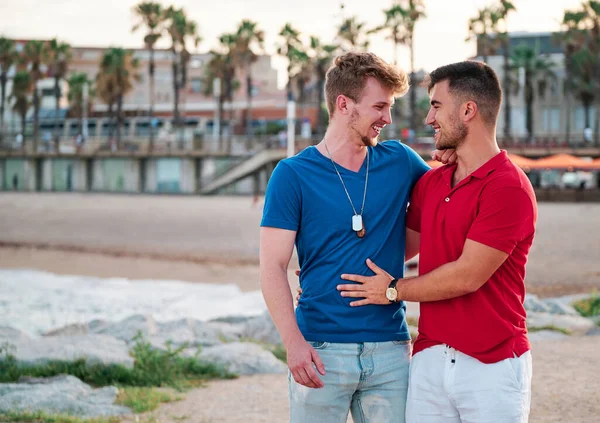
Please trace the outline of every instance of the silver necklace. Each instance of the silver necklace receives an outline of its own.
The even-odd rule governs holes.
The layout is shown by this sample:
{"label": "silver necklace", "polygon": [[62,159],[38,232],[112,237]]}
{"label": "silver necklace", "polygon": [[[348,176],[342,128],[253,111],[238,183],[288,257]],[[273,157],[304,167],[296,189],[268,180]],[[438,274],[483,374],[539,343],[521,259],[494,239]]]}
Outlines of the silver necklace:
{"label": "silver necklace", "polygon": [[367,146],[367,153],[366,157],[367,163],[366,174],[363,197],[360,213],[358,213],[353,204],[352,200],[346,187],[342,177],[338,170],[336,165],[332,158],[331,154],[329,150],[326,142],[324,140],[325,147],[329,157],[338,176],[341,182],[343,187],[354,213],[352,217],[352,228],[356,233],[359,238],[363,238],[366,233],[362,217],[364,209],[365,204],[368,181],[369,171],[369,151]]}

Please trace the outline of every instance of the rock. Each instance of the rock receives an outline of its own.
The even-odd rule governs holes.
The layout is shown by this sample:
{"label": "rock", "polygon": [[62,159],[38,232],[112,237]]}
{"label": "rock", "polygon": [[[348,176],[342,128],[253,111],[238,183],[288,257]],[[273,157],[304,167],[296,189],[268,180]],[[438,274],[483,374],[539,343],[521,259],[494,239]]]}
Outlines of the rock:
{"label": "rock", "polygon": [[82,324],[76,323],[59,328],[51,330],[43,334],[43,336],[67,336],[86,335],[89,333],[88,324]]}
{"label": "rock", "polygon": [[186,344],[190,347],[201,347],[218,345],[222,343],[222,334],[219,328],[195,319],[181,319],[179,320],[162,323],[158,323],[157,328],[157,333],[149,338],[150,343],[156,348],[165,349],[166,342],[171,342],[173,348],[177,348]]}
{"label": "rock", "polygon": [[527,313],[527,326],[530,328],[555,328],[565,330],[572,334],[584,334],[592,328],[594,327],[594,322],[590,319],[585,318],[581,316],[564,315],[560,315],[548,313],[532,313]]}
{"label": "rock", "polygon": [[235,342],[207,348],[202,351],[199,356],[199,360],[223,365],[231,372],[241,375],[245,375],[269,373],[285,373],[287,370],[287,366],[275,357],[272,353],[253,343],[247,343]]}
{"label": "rock", "polygon": [[123,406],[113,405],[119,390],[115,387],[106,387],[99,389],[94,389],[73,376],[67,375],[62,375],[51,378],[40,379],[32,378],[23,379],[20,383],[0,384],[0,412],[18,411],[37,412],[44,412],[50,414],[58,413],[87,418],[110,416],[118,416],[130,414],[131,410]]}
{"label": "rock", "polygon": [[548,305],[538,299],[537,295],[527,293],[525,296],[524,305],[525,310],[529,313],[530,312],[544,312],[549,313],[550,309]]}
{"label": "rock", "polygon": [[85,357],[87,364],[101,363],[106,364],[121,364],[129,368],[133,367],[134,360],[129,355],[129,349],[126,343],[110,336],[92,334],[88,335],[45,337],[34,339],[10,341],[10,344],[15,347],[14,355],[19,363],[38,364],[47,362],[51,360],[71,361]]}
{"label": "rock", "polygon": [[568,335],[558,331],[550,330],[542,330],[540,331],[532,332],[528,334],[528,337],[531,342],[535,342],[549,340],[554,340],[559,339],[568,338]]}
{"label": "rock", "polygon": [[93,329],[90,325],[90,331],[94,333],[109,335],[126,342],[131,343],[138,333],[141,333],[145,339],[150,339],[150,337],[158,334],[159,330],[157,323],[151,315],[133,315],[118,322],[117,322],[106,325],[99,325]]}
{"label": "rock", "polygon": [[280,336],[268,312],[262,313],[262,315],[250,318],[244,323],[241,336],[242,339],[249,339],[274,345],[283,343]]}
{"label": "rock", "polygon": [[557,299],[547,299],[543,301],[548,307],[550,313],[555,314],[565,315],[580,316],[580,314],[570,305],[564,302]]}
{"label": "rock", "polygon": [[0,326],[0,343],[6,341],[25,340],[32,338],[24,332],[9,326]]}

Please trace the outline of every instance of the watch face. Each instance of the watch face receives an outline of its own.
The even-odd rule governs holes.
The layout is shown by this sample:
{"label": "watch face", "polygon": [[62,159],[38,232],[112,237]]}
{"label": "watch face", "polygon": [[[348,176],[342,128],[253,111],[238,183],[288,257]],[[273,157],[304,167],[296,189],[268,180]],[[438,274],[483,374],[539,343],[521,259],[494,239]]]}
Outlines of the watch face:
{"label": "watch face", "polygon": [[395,301],[397,297],[397,290],[394,288],[388,288],[386,291],[386,298],[391,301]]}

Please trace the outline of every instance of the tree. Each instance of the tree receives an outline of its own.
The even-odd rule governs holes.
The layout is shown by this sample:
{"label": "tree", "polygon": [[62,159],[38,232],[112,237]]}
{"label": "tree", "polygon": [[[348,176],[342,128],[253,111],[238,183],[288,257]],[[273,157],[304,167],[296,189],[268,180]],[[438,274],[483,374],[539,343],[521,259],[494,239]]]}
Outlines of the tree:
{"label": "tree", "polygon": [[348,51],[353,50],[366,51],[369,45],[368,34],[364,23],[358,21],[358,18],[353,16],[349,18],[344,19],[340,26],[338,28],[337,37],[339,40],[342,51]]}
{"label": "tree", "polygon": [[[511,95],[510,54],[510,42],[508,34],[508,30],[507,21],[509,13],[516,10],[515,6],[510,1],[504,0],[500,0],[500,4],[496,7],[495,12],[497,19],[495,30],[503,52],[503,85],[505,94],[503,98],[504,104],[504,138],[509,141],[512,137],[511,132]],[[503,31],[499,31],[499,23],[503,23],[504,25]]]}
{"label": "tree", "polygon": [[512,62],[511,70],[518,72],[522,69],[525,75],[524,82],[524,100],[526,108],[526,117],[527,139],[531,143],[534,138],[534,130],[533,107],[537,92],[538,97],[543,97],[549,80],[557,78],[553,70],[554,64],[547,56],[542,56],[526,45],[521,45],[516,47],[511,58]]}
{"label": "tree", "polygon": [[[412,83],[416,85],[415,77],[414,50],[414,36],[416,23],[421,19],[425,17],[425,8],[422,0],[405,0],[399,3],[404,11],[406,34],[403,43],[409,48],[410,54],[410,78]],[[417,124],[417,112],[416,90],[413,89],[409,91],[411,115],[410,124],[411,122],[411,129],[416,130]]]}
{"label": "tree", "polygon": [[6,87],[8,79],[8,73],[11,67],[17,62],[18,54],[16,50],[14,41],[0,36],[0,115],[0,139],[4,129],[4,114],[6,99]]}
{"label": "tree", "polygon": [[[219,116],[223,119],[224,103],[228,102],[232,105],[234,93],[239,87],[239,82],[235,79],[236,73],[236,69],[234,55],[234,49],[237,41],[236,34],[224,34],[219,37],[219,45],[217,49],[211,51],[211,58],[206,68],[205,78],[207,82],[205,89],[205,94],[210,95],[216,79],[218,79],[221,88],[218,100]],[[219,129],[218,139],[219,145],[218,147],[221,151],[221,140],[222,124]],[[229,124],[232,125],[233,113],[232,106],[230,108]],[[229,151],[231,143],[229,143],[227,149]]]}
{"label": "tree", "polygon": [[148,67],[149,81],[149,107],[150,135],[149,150],[152,151],[154,144],[154,132],[152,127],[152,123],[154,115],[155,89],[155,69],[154,46],[161,36],[165,17],[163,8],[160,3],[152,2],[142,2],[134,7],[133,12],[139,20],[132,29],[135,33],[142,25],[146,31],[144,38],[144,43],[149,53],[149,63]]}
{"label": "tree", "polygon": [[37,145],[39,129],[39,121],[40,99],[38,88],[38,81],[42,79],[45,75],[42,71],[42,66],[48,65],[50,56],[47,42],[38,40],[31,40],[25,45],[23,53],[21,57],[22,63],[29,69],[33,94],[33,100],[32,102],[34,110],[33,115],[33,131],[34,151],[37,151]]}
{"label": "tree", "polygon": [[572,11],[566,10],[564,13],[562,26],[565,29],[555,37],[563,46],[564,53],[565,71],[564,90],[566,102],[567,116],[565,128],[565,140],[568,144],[570,140],[571,114],[573,91],[573,56],[583,45],[585,41],[585,34],[578,28],[586,15],[584,11]]}
{"label": "tree", "polygon": [[331,44],[323,44],[316,36],[311,36],[310,45],[310,54],[313,65],[312,67],[317,80],[318,98],[318,105],[316,127],[318,134],[324,134],[325,132],[323,111],[324,101],[324,89],[326,73],[332,61],[334,53],[338,46]]}
{"label": "tree", "polygon": [[174,120],[175,126],[181,130],[183,127],[179,109],[180,90],[187,85],[187,66],[191,57],[188,48],[188,42],[192,42],[195,48],[200,43],[201,39],[197,32],[197,24],[193,21],[188,19],[184,9],[177,9],[171,6],[165,12],[165,19],[167,22],[167,30],[171,38],[172,65],[174,97]]}
{"label": "tree", "polygon": [[403,43],[406,38],[405,16],[406,14],[403,8],[396,4],[389,9],[383,11],[385,15],[385,23],[367,32],[370,33],[388,32],[386,39],[391,40],[393,44],[393,49],[394,65],[398,65],[398,46]]}
{"label": "tree", "polygon": [[56,102],[55,105],[55,117],[54,134],[55,152],[59,151],[58,147],[59,133],[60,133],[59,124],[60,101],[61,95],[60,84],[61,80],[65,78],[68,70],[68,66],[72,56],[70,44],[60,42],[56,39],[52,39],[49,44],[50,64],[50,76],[54,78],[54,93]]}
{"label": "tree", "polygon": [[[83,72],[75,72],[70,75],[67,81],[69,87],[69,91],[68,95],[70,114],[78,118],[78,131],[80,134],[84,134],[83,127],[83,116],[84,106],[86,110],[89,114],[91,103],[90,98],[94,96],[95,92],[92,86],[92,82],[88,77],[87,73]],[[83,93],[86,83],[88,87],[88,102],[84,105]]]}
{"label": "tree", "polygon": [[246,118],[246,135],[252,136],[252,85],[253,87],[251,67],[253,63],[257,61],[257,51],[262,51],[264,47],[264,32],[258,28],[258,24],[248,20],[243,20],[239,26],[236,35],[235,56],[235,60],[245,76],[246,82],[247,109]]}
{"label": "tree", "polygon": [[21,117],[21,126],[22,142],[21,147],[23,150],[25,146],[26,130],[26,116],[31,104],[29,97],[32,87],[30,74],[26,71],[18,71],[13,78],[13,83],[11,95],[11,100],[13,100],[13,110]]}
{"label": "tree", "polygon": [[488,56],[494,54],[497,48],[497,38],[491,35],[495,32],[499,18],[498,13],[490,7],[486,7],[478,10],[477,15],[469,20],[469,28],[468,26],[469,35],[465,41],[468,41],[474,38],[479,46],[484,63],[488,63]]}
{"label": "tree", "polygon": [[116,135],[117,149],[120,149],[121,133],[121,126],[123,122],[123,114],[122,109],[124,96],[133,89],[133,81],[139,80],[140,76],[138,72],[139,64],[138,60],[134,58],[132,52],[121,48],[110,48],[105,52],[101,61],[99,74],[100,78],[101,86],[104,90],[103,83],[111,87],[109,92],[113,95],[109,100],[114,103],[116,100],[117,108],[117,118]]}
{"label": "tree", "polygon": [[287,74],[288,78],[287,87],[287,100],[294,100],[292,81],[293,77],[294,65],[293,58],[297,51],[302,51],[302,43],[300,39],[300,32],[293,28],[290,23],[286,23],[278,35],[283,38],[283,42],[277,46],[277,54],[285,57],[288,59]]}

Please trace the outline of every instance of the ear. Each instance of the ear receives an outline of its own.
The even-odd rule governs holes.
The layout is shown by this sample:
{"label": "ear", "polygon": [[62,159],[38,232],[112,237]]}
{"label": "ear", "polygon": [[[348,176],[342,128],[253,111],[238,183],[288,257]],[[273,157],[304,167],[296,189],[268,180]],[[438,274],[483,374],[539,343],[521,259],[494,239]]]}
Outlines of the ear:
{"label": "ear", "polygon": [[478,107],[476,103],[472,101],[467,101],[469,102],[464,103],[462,107],[461,108],[461,116],[463,121],[466,122],[470,121],[474,119],[478,112]]}
{"label": "ear", "polygon": [[345,114],[349,114],[350,111],[351,101],[349,98],[343,95],[339,95],[336,99],[336,107],[340,113]]}

